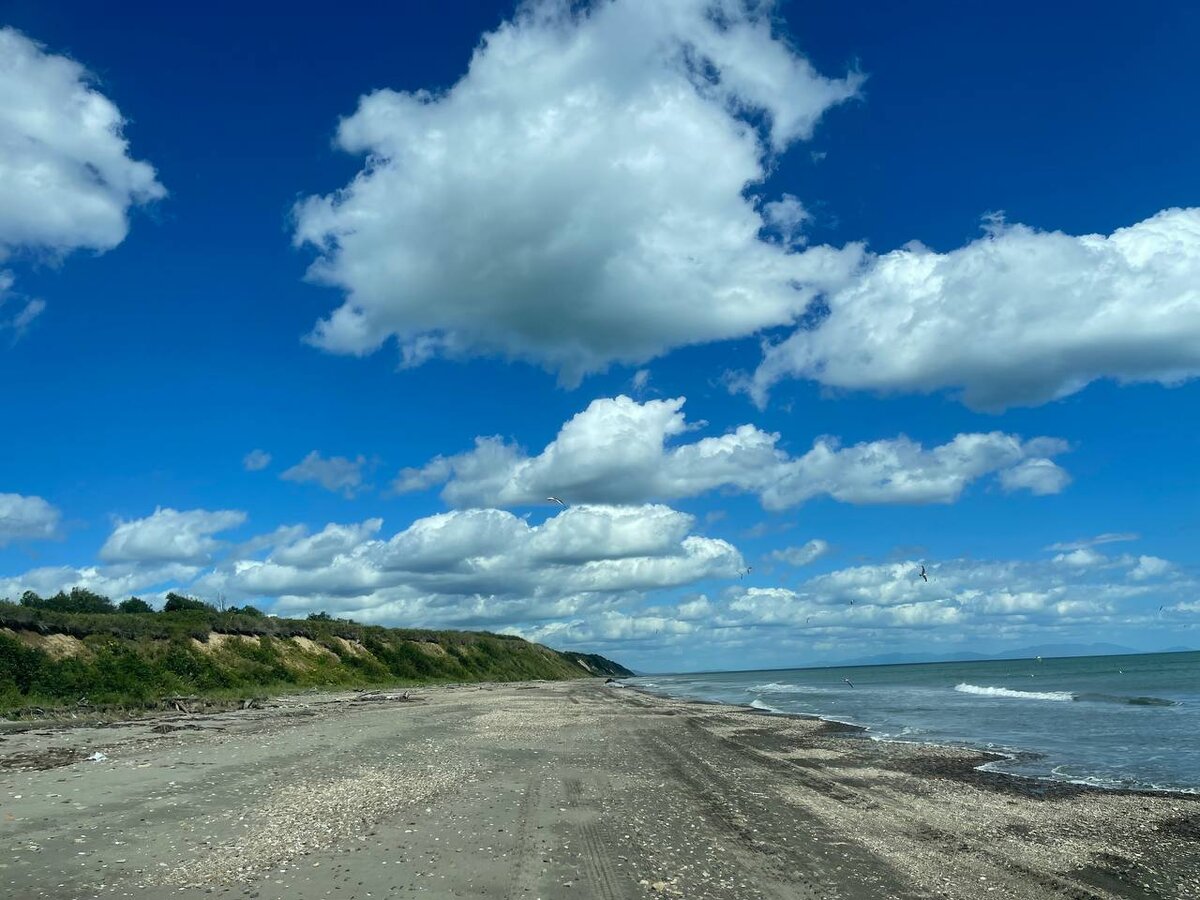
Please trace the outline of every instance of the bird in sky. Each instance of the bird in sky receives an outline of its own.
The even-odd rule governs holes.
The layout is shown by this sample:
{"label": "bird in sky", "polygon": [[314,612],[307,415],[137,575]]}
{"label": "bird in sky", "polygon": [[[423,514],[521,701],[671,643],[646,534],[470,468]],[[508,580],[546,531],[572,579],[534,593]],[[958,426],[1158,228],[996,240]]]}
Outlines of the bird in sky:
{"label": "bird in sky", "polygon": [[921,569],[919,574],[922,579],[927,583],[929,579],[928,578],[926,572],[926,568],[922,564]]}
{"label": "bird in sky", "polygon": [[547,497],[547,502],[552,502],[556,503],[565,508],[567,504],[562,500],[553,496]]}

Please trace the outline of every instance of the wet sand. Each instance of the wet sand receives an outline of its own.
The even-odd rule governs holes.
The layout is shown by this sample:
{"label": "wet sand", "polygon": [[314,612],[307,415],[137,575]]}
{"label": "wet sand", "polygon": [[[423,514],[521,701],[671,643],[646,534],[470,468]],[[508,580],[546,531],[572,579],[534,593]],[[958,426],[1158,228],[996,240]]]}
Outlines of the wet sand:
{"label": "wet sand", "polygon": [[591,682],[422,688],[413,699],[372,699],[353,693],[277,698],[261,708],[206,715],[170,714],[112,726],[0,726],[0,896],[15,898],[383,898],[408,896],[514,898],[965,898],[1200,898],[1200,798],[1179,795],[1114,793],[976,772],[983,756],[953,749],[872,742],[825,723],[718,706],[665,700]]}

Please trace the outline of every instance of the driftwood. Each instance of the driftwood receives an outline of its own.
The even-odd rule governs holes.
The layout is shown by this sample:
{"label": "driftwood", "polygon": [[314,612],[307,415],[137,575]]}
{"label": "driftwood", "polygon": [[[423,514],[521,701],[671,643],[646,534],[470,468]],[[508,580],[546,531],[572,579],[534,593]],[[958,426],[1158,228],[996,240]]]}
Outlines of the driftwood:
{"label": "driftwood", "polygon": [[352,702],[393,701],[406,702],[419,701],[421,698],[410,696],[409,692],[405,691],[401,694],[386,694],[379,691],[360,692],[359,696],[353,698]]}

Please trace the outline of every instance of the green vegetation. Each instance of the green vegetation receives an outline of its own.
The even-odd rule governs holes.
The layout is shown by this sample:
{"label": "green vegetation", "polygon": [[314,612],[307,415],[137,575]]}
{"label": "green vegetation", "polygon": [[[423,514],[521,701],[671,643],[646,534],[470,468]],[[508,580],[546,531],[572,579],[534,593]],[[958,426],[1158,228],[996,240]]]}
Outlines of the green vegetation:
{"label": "green vegetation", "polygon": [[439,631],[368,626],[319,612],[303,620],[268,617],[251,606],[221,611],[197,599],[170,593],[162,613],[135,597],[116,606],[103,596],[78,588],[46,599],[27,591],[18,604],[0,600],[0,712],[78,705],[151,706],[170,696],[247,697],[295,689],[450,682],[558,679],[631,673],[600,656],[563,653],[511,636],[480,632]]}

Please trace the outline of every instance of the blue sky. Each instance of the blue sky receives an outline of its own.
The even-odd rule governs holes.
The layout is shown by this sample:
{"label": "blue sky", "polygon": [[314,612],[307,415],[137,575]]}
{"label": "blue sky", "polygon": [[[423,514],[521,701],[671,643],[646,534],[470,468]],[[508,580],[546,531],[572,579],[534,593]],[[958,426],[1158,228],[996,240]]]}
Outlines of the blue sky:
{"label": "blue sky", "polygon": [[203,18],[151,3],[100,11],[73,4],[10,2],[0,7],[0,368],[7,438],[0,446],[0,597],[80,585],[157,602],[170,588],[295,615],[323,608],[369,622],[508,629],[559,647],[597,650],[643,670],[801,665],[891,651],[938,653],[1105,640],[1147,650],[1198,643],[1196,411],[1200,397],[1200,128],[1193,113],[1200,77],[1189,61],[1200,23],[1192,4],[1161,4],[1137,17],[1118,4],[885,5],[853,15],[833,2],[747,7],[676,0],[653,7],[617,0],[568,16],[553,4],[361,5],[340,20],[217,3]]}

